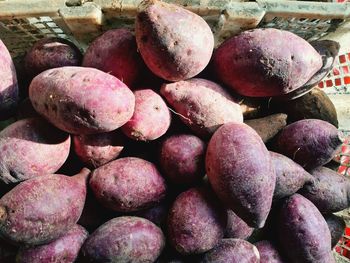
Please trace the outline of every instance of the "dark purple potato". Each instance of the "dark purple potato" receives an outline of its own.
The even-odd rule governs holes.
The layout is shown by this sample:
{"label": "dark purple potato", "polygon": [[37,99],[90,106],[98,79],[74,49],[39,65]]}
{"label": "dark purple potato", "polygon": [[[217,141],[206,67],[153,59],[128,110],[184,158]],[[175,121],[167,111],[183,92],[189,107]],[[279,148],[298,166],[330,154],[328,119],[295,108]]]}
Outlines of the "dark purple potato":
{"label": "dark purple potato", "polygon": [[257,248],[259,252],[260,256],[260,263],[286,263],[286,261],[284,261],[276,248],[271,242],[267,240],[262,240],[264,241],[260,241],[254,244]]}
{"label": "dark purple potato", "polygon": [[157,226],[162,227],[164,226],[166,221],[169,209],[169,205],[166,201],[162,201],[162,202],[148,209],[141,211],[140,211],[135,214],[136,216],[144,218],[152,222],[157,225]]}
{"label": "dark purple potato", "polygon": [[329,214],[324,216],[331,234],[332,246],[332,248],[334,248],[341,238],[344,233],[346,226],[346,224],[343,218],[339,216],[337,216],[333,214]]}
{"label": "dark purple potato", "polygon": [[227,223],[225,233],[225,238],[230,238],[247,239],[253,232],[254,228],[249,227],[244,221],[240,218],[231,210],[227,210]]}

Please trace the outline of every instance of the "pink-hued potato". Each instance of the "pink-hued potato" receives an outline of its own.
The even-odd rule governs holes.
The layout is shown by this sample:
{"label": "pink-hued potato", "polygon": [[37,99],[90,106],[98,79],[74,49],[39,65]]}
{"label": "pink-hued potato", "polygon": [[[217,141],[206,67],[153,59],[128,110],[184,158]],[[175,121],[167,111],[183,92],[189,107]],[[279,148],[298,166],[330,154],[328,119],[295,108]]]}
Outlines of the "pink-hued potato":
{"label": "pink-hued potato", "polygon": [[217,84],[210,81],[208,81],[193,79],[163,85],[160,91],[161,94],[173,108],[175,112],[186,125],[190,127],[197,136],[207,139],[222,125],[229,122],[243,122],[243,117],[241,107],[236,103],[229,99],[221,92],[222,88],[217,86],[218,91],[212,87]]}
{"label": "pink-hued potato", "polygon": [[131,118],[121,129],[125,135],[132,139],[146,141],[150,140],[154,140],[160,137],[165,134],[168,129],[170,125],[171,119],[171,115],[169,109],[164,101],[157,93],[150,89],[142,89],[134,91],[135,101],[135,107],[133,115]]}
{"label": "pink-hued potato", "polygon": [[8,118],[13,112],[18,103],[19,97],[18,83],[17,81],[16,70],[10,54],[5,45],[0,38],[0,98],[0,120],[4,120]]}
{"label": "pink-hued potato", "polygon": [[287,261],[284,261],[276,248],[270,241],[266,240],[262,240],[254,244],[258,250],[260,255],[260,263],[284,263]]}
{"label": "pink-hued potato", "polygon": [[77,155],[82,162],[87,165],[94,168],[99,167],[117,158],[120,154],[124,148],[124,139],[119,130],[115,130],[115,131],[104,133],[85,135],[77,135],[73,136],[74,150]]}
{"label": "pink-hued potato", "polygon": [[252,234],[254,230],[254,228],[249,227],[243,220],[236,215],[233,211],[228,209],[227,212],[227,223],[225,231],[225,238],[232,238],[245,239],[249,238]]}
{"label": "pink-hued potato", "polygon": [[57,263],[73,263],[77,258],[81,247],[88,236],[88,232],[81,226],[75,225],[62,236],[59,238],[47,244],[39,246],[26,248],[26,247],[21,248],[18,253],[16,257],[16,263]]}
{"label": "pink-hued potato", "polygon": [[126,84],[130,88],[133,86],[145,69],[145,66],[139,53],[138,53],[135,36],[131,32],[130,30],[123,28],[118,29],[112,29],[107,31],[93,41],[87,49],[84,55],[82,66],[96,68],[112,75],[116,77]]}
{"label": "pink-hued potato", "polygon": [[186,134],[181,134],[168,137],[162,143],[160,151],[160,166],[165,177],[175,184],[187,184],[187,185],[195,183],[201,180],[205,174],[205,155],[206,145],[204,141],[194,135]]}
{"label": "pink-hued potato", "polygon": [[213,135],[208,145],[206,156],[206,170],[209,181],[218,197],[234,212],[251,227],[258,228],[263,227],[271,207],[276,178],[274,168],[268,151],[259,135],[250,127],[246,124],[234,123],[227,123],[220,127]]}
{"label": "pink-hued potato", "polygon": [[140,10],[136,18],[136,29],[135,29],[137,45],[143,59],[150,70],[156,75],[164,79],[171,81],[178,81],[191,78],[199,73],[206,67],[210,60],[213,51],[214,43],[214,38],[210,28],[203,18],[181,7],[176,5],[158,1],[149,1]]}
{"label": "pink-hued potato", "polygon": [[6,183],[15,183],[35,177],[56,172],[64,163],[69,155],[70,147],[70,136],[51,125],[41,118],[30,118],[17,121],[0,132],[0,180]]}
{"label": "pink-hued potato", "polygon": [[6,194],[0,200],[0,234],[3,239],[16,245],[31,246],[46,244],[58,238],[63,235],[76,224],[82,212],[86,197],[87,179],[91,171],[85,168],[80,173],[72,177],[58,174],[44,175],[22,182]]}
{"label": "pink-hued potato", "polygon": [[161,253],[165,245],[165,239],[161,230],[151,222],[143,218],[127,216],[123,216],[112,219],[101,226],[88,237],[82,248],[82,252],[87,262],[101,263],[108,262],[131,262],[136,263],[155,262],[158,257]]}
{"label": "pink-hued potato", "polygon": [[242,95],[252,97],[263,97],[278,96],[289,93],[299,88],[307,82],[322,66],[322,58],[312,46],[307,41],[296,35],[290,32],[272,28],[259,28],[243,32],[229,39],[219,46],[213,56],[212,63],[213,68],[218,78],[236,92]]}
{"label": "pink-hued potato", "polygon": [[67,132],[74,134],[90,134],[108,132],[117,129],[126,123],[132,116],[134,110],[135,100],[133,93],[125,84],[113,76],[96,69],[80,67],[62,67],[45,71],[34,78],[29,87],[29,96],[35,110],[57,127]]}
{"label": "pink-hued potato", "polygon": [[95,196],[99,202],[106,207],[115,211],[122,212],[132,212],[149,208],[158,203],[165,197],[166,191],[166,186],[164,178],[160,174],[154,164],[143,159],[132,157],[124,157],[126,158],[121,158],[104,165],[93,171],[90,180],[90,186],[93,191]]}

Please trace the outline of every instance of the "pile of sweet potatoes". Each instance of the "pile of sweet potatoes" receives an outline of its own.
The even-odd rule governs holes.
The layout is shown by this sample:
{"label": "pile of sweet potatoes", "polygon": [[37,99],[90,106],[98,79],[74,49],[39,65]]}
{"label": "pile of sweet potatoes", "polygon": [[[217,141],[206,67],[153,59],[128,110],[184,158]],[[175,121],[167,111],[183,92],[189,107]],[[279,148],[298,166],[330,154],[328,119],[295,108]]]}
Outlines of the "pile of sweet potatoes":
{"label": "pile of sweet potatoes", "polygon": [[345,227],[344,220],[331,214],[350,207],[350,180],[325,167],[339,151],[344,138],[334,125],[338,125],[335,109],[328,97],[310,84],[323,77],[330,68],[335,58],[326,56],[337,52],[326,48],[340,48],[336,43],[325,42],[309,43],[291,32],[275,29],[255,29],[233,36],[214,50],[214,38],[210,28],[204,19],[180,6],[156,1],[146,1],[141,5],[136,18],[135,33],[125,28],[109,30],[94,40],[85,53],[68,40],[49,38],[38,41],[27,53],[24,62],[28,87],[17,83],[16,70],[5,44],[0,40],[0,120],[11,120],[2,123],[0,134],[0,262],[61,263],[86,262],[142,263],[146,262],[275,263],[289,262],[334,263],[332,249],[341,236]]}

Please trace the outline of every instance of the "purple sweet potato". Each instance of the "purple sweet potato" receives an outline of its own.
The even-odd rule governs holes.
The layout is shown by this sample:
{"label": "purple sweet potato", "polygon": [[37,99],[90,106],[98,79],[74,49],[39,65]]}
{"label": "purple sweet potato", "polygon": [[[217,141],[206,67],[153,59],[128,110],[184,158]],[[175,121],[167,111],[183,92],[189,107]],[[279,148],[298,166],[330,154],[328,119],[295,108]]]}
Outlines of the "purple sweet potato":
{"label": "purple sweet potato", "polygon": [[128,29],[121,28],[119,29],[113,29],[107,31],[97,38],[91,43],[85,53],[82,65],[85,67],[90,67],[99,69],[116,77],[125,83],[128,87],[132,87],[140,76],[145,67],[141,57],[137,50],[137,47],[135,37]]}
{"label": "purple sweet potato", "polygon": [[79,49],[71,42],[65,39],[54,37],[42,39],[36,42],[33,46],[27,53],[24,60],[24,66],[26,73],[27,77],[31,79],[40,73],[46,70],[66,66],[80,66],[82,58],[82,55]]}
{"label": "purple sweet potato", "polygon": [[214,37],[208,24],[199,16],[179,6],[158,1],[149,1],[139,12],[136,19],[136,37],[137,45],[143,59],[150,70],[156,75],[164,79],[172,81],[178,81],[190,78],[198,74],[206,67],[210,60],[213,51],[214,43]]}
{"label": "purple sweet potato", "polygon": [[345,176],[341,175],[334,171],[328,168],[324,167],[320,167],[315,169],[310,173],[313,175],[314,179],[313,183],[305,185],[303,189],[300,192],[303,196],[310,200],[318,209],[322,213],[326,214],[328,213],[337,212],[350,207],[350,180]]}
{"label": "purple sweet potato", "polygon": [[336,127],[325,121],[314,119],[306,119],[304,120],[300,120],[285,127],[277,137],[274,150],[290,158],[302,166],[304,169],[309,170],[319,167],[329,162],[334,156],[342,144],[342,134]]}
{"label": "purple sweet potato", "polygon": [[130,138],[136,140],[148,141],[149,140],[154,140],[160,137],[165,134],[168,129],[170,125],[171,119],[171,115],[169,109],[164,101],[157,93],[150,89],[143,89],[134,91],[135,101],[135,106],[134,113],[131,119],[121,128],[124,134]]}
{"label": "purple sweet potato", "polygon": [[2,42],[0,38],[0,80],[1,78],[0,85],[0,120],[7,119],[12,113],[17,105],[19,98],[19,93],[16,72],[15,67],[10,54],[3,42]]}
{"label": "purple sweet potato", "polygon": [[276,185],[274,193],[274,199],[278,200],[279,199],[290,196],[294,194],[306,184],[313,182],[313,177],[298,164],[294,162],[294,161],[283,155],[270,151],[270,155],[275,168],[276,176]]}
{"label": "purple sweet potato", "polygon": [[160,166],[165,177],[175,184],[187,184],[187,185],[198,182],[205,174],[205,156],[206,144],[196,136],[188,134],[172,135],[162,142],[160,153]]}
{"label": "purple sweet potato", "polygon": [[181,118],[184,123],[191,128],[196,135],[205,138],[209,138],[222,124],[230,122],[243,122],[243,116],[240,106],[236,103],[228,99],[221,92],[215,91],[212,87],[215,83],[208,81],[187,80],[169,84],[164,84],[161,89],[160,93],[165,97],[167,101]]}
{"label": "purple sweet potato", "polygon": [[168,237],[172,246],[180,253],[184,255],[193,254],[198,254],[203,253],[213,248],[223,238],[226,222],[226,217],[225,210],[223,209],[213,193],[206,187],[196,188],[192,188],[180,194],[174,202],[169,212],[168,219]]}
{"label": "purple sweet potato", "polygon": [[278,96],[289,93],[305,84],[322,66],[322,61],[321,57],[317,52],[307,41],[296,35],[290,32],[271,28],[265,28],[246,31],[229,39],[219,46],[213,56],[213,67],[219,79],[239,94],[252,97],[263,97]]}
{"label": "purple sweet potato", "polygon": [[254,228],[249,227],[243,220],[236,215],[233,211],[228,209],[227,212],[227,223],[225,231],[225,238],[230,238],[247,239],[253,232]]}
{"label": "purple sweet potato", "polygon": [[93,68],[73,67],[62,67],[45,71],[35,77],[31,83],[29,90],[29,96],[35,110],[42,115],[58,128],[73,134],[90,134],[108,132],[117,129],[126,123],[132,116],[134,109],[135,99],[133,94],[129,88],[123,83],[113,76]]}
{"label": "purple sweet potato", "polygon": [[288,262],[295,263],[307,262],[314,263],[335,263],[331,249],[331,235],[326,222],[322,215],[314,205],[308,200],[299,194],[295,194],[287,199],[286,199],[279,213],[278,234],[279,232],[279,242],[284,253],[288,257]]}
{"label": "purple sweet potato", "polygon": [[260,263],[283,263],[285,262],[281,257],[278,251],[275,247],[271,242],[267,240],[262,240],[264,241],[260,241],[254,244],[258,250],[260,255]]}
{"label": "purple sweet potato", "polygon": [[227,262],[234,263],[260,263],[260,257],[258,249],[253,245],[247,241],[239,239],[222,239],[215,248],[204,254],[203,259],[199,262],[204,263],[229,263]]}
{"label": "purple sweet potato", "polygon": [[89,236],[82,248],[82,253],[85,257],[87,262],[103,263],[106,262],[131,262],[136,263],[151,262],[155,262],[157,258],[161,253],[165,245],[165,239],[161,230],[151,222],[145,219],[137,217],[124,216],[115,218],[107,222],[101,226],[93,233]]}
{"label": "purple sweet potato", "polygon": [[324,216],[331,234],[331,239],[332,249],[334,248],[341,238],[344,233],[346,226],[346,224],[343,218],[339,216],[337,216],[333,214],[329,214]]}
{"label": "purple sweet potato", "polygon": [[86,195],[86,182],[91,170],[84,168],[80,173],[72,177],[56,174],[40,176],[23,182],[18,185],[6,194],[0,200],[0,235],[7,241],[19,245],[29,245],[27,246],[39,245],[48,243],[60,237],[76,224],[82,212],[84,206]]}
{"label": "purple sweet potato", "polygon": [[122,212],[132,212],[148,208],[160,202],[165,197],[166,189],[165,181],[160,174],[154,164],[142,159],[133,157],[124,157],[126,158],[121,158],[104,165],[93,171],[90,181],[90,186],[93,191],[96,198],[106,207],[115,211]]}
{"label": "purple sweet potato", "polygon": [[54,127],[45,121],[39,118],[31,118],[22,120],[16,122],[4,129],[0,134],[0,180],[6,183],[23,181],[35,177],[56,172],[64,163],[69,155],[70,147],[70,136]]}
{"label": "purple sweet potato", "polygon": [[24,247],[20,249],[17,255],[16,259],[16,263],[54,263],[58,262],[61,263],[73,263],[77,258],[81,247],[88,236],[88,232],[82,227],[78,225],[74,225],[69,231],[59,238],[50,243],[44,245],[33,247],[26,248]]}
{"label": "purple sweet potato", "polygon": [[140,211],[136,213],[136,216],[144,218],[152,222],[158,226],[161,227],[165,224],[169,208],[169,206],[167,202],[164,201],[160,203],[155,205],[154,207],[149,208],[145,210]]}
{"label": "purple sweet potato", "polygon": [[99,167],[117,158],[120,154],[124,147],[124,139],[118,130],[110,132],[97,134],[85,135],[76,135],[73,137],[74,147],[75,152],[82,162],[91,167]]}
{"label": "purple sweet potato", "polygon": [[276,177],[274,169],[269,153],[259,135],[251,128],[247,124],[231,123],[227,123],[219,128],[214,134],[209,142],[206,157],[206,169],[209,181],[218,197],[243,220],[251,227],[258,228],[263,227],[271,207]]}

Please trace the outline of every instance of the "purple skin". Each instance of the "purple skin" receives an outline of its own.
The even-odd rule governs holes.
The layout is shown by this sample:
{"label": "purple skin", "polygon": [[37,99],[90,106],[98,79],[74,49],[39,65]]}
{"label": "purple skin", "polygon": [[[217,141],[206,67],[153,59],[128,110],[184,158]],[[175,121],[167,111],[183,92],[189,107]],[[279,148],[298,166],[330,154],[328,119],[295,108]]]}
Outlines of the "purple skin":
{"label": "purple skin", "polygon": [[96,169],[93,172],[90,179],[90,186],[95,196],[100,203],[111,210],[119,212],[133,212],[149,208],[160,202],[165,197],[166,191],[166,186],[164,178],[160,174],[154,164],[145,160],[133,157],[127,157],[118,159]]}
{"label": "purple skin", "polygon": [[239,239],[222,239],[215,248],[204,254],[203,259],[199,262],[204,263],[214,263],[212,262],[219,263],[259,263],[260,256],[258,251],[256,247],[252,244],[247,241]]}
{"label": "purple skin", "polygon": [[15,183],[35,177],[56,172],[64,163],[69,155],[70,147],[70,136],[54,127],[40,118],[31,118],[18,121],[5,128],[0,134],[0,180],[6,183]]}
{"label": "purple skin", "polygon": [[132,87],[145,69],[145,66],[140,55],[137,50],[136,40],[130,30],[121,28],[122,29],[115,29],[109,30],[94,40],[89,46],[84,55],[82,66],[95,68],[110,74],[116,77],[125,83],[130,88]]}
{"label": "purple skin", "polygon": [[195,254],[201,254],[211,249],[223,238],[226,221],[226,217],[225,210],[221,207],[220,203],[210,189],[202,187],[203,188],[192,188],[180,194],[174,202],[169,212],[167,224],[168,228],[168,237],[172,246],[180,253],[184,255]]}
{"label": "purple skin", "polygon": [[260,263],[285,263],[285,261],[284,261],[275,247],[271,242],[267,240],[262,240],[264,241],[260,241],[254,244],[257,248],[259,252],[260,256]]}
{"label": "purple skin", "polygon": [[178,81],[191,78],[199,73],[206,67],[210,60],[213,51],[214,43],[214,38],[210,28],[203,18],[179,6],[162,2],[149,2],[142,11],[139,12],[136,19],[136,40],[138,48],[148,68],[156,75],[164,79],[171,81]]}
{"label": "purple skin", "polygon": [[45,71],[34,78],[29,87],[29,97],[36,111],[43,116],[54,125],[60,129],[73,134],[91,134],[107,132],[117,129],[126,123],[133,115],[135,100],[133,93],[125,84],[113,76],[93,68],[73,67],[62,67]]}
{"label": "purple skin", "polygon": [[345,176],[341,175],[334,171],[328,168],[324,167],[320,167],[313,170],[311,173],[315,179],[312,184],[306,185],[300,192],[303,196],[310,200],[318,209],[322,213],[326,214],[340,211],[349,207],[350,205],[350,180]]}
{"label": "purple skin", "polygon": [[44,262],[48,263],[52,262],[67,263],[73,263],[77,258],[81,247],[88,236],[88,232],[82,227],[78,225],[74,225],[69,231],[59,238],[50,243],[43,245],[35,247],[28,248],[24,248],[20,249],[17,255],[16,259],[16,263],[40,263]]}
{"label": "purple skin", "polygon": [[196,136],[188,134],[172,135],[164,140],[161,146],[160,155],[160,166],[162,169],[164,176],[171,181],[171,183],[183,185],[189,185],[200,181],[205,176],[205,156],[206,144]]}
{"label": "purple skin", "polygon": [[287,257],[290,263],[335,263],[331,249],[331,235],[326,222],[322,215],[314,205],[309,200],[298,194],[294,194],[294,195],[285,200],[283,205],[279,213],[279,221],[278,225],[279,241],[284,253]]}
{"label": "purple skin", "polygon": [[81,215],[85,203],[87,179],[91,171],[85,168],[81,172],[73,177],[70,177],[58,174],[40,176],[21,183],[14,188],[0,199],[0,234],[3,239],[16,245],[31,246],[45,244],[50,242],[66,233],[69,229],[75,225]]}
{"label": "purple skin", "polygon": [[17,105],[19,98],[19,93],[16,72],[11,56],[4,43],[0,39],[0,99],[0,120],[4,120],[8,118],[13,112]]}
{"label": "purple skin", "polygon": [[167,216],[169,209],[169,205],[164,201],[146,210],[140,211],[135,214],[136,216],[144,218],[152,222],[158,226],[161,227],[165,224]]}
{"label": "purple skin", "polygon": [[74,150],[77,155],[82,162],[90,167],[96,168],[101,166],[117,158],[120,154],[124,148],[124,139],[119,130],[116,130],[111,132],[103,133],[88,135],[75,135],[73,138],[74,146]]}
{"label": "purple skin", "polygon": [[161,253],[165,245],[165,239],[161,230],[151,222],[143,218],[127,216],[123,216],[112,219],[101,226],[93,233],[87,239],[82,248],[82,253],[87,262],[101,263],[108,262],[131,262],[136,263],[151,262],[155,262],[158,257]]}
{"label": "purple skin", "polygon": [[254,228],[249,227],[244,221],[240,218],[231,210],[227,210],[227,223],[225,233],[225,238],[230,238],[247,239],[253,232]]}
{"label": "purple skin", "polygon": [[335,155],[342,144],[343,139],[342,134],[336,127],[325,121],[314,119],[305,119],[292,123],[284,128],[277,137],[274,149],[275,151],[284,155],[301,165],[304,169],[308,171],[321,166],[329,162]]}
{"label": "purple skin", "polygon": [[312,183],[314,179],[312,175],[306,171],[298,164],[294,162],[294,161],[283,155],[270,151],[270,155],[275,168],[276,176],[276,184],[274,194],[274,199],[276,200],[293,195],[295,193],[300,189],[306,184]]}
{"label": "purple skin", "polygon": [[346,224],[343,218],[339,216],[337,216],[333,214],[329,214],[324,216],[331,234],[332,245],[332,249],[334,248],[341,238],[344,233],[346,226]]}
{"label": "purple skin", "polygon": [[219,128],[214,134],[209,142],[206,156],[206,170],[209,181],[215,192],[221,200],[224,203],[251,227],[258,228],[263,227],[271,207],[276,178],[274,168],[269,153],[260,137],[252,128],[245,124],[233,123],[227,123]]}
{"label": "purple skin", "polygon": [[137,140],[146,141],[153,140],[157,139],[166,133],[170,125],[171,119],[171,115],[169,110],[166,104],[162,98],[157,93],[150,89],[142,89],[134,91],[135,101],[135,107],[133,115],[131,118],[121,129],[125,135],[132,139]]}
{"label": "purple skin", "polygon": [[[299,88],[309,80],[322,66],[322,61],[321,57],[313,47],[306,41],[300,37],[290,32],[271,28],[267,29],[263,28],[246,31],[229,39],[219,46],[213,56],[213,62],[212,66],[215,71],[218,78],[232,89],[239,94],[250,97],[264,97],[279,96],[293,91]],[[288,46],[288,48],[281,49],[280,46]]]}
{"label": "purple skin", "polygon": [[24,60],[24,65],[27,76],[31,79],[40,73],[48,69],[57,68],[65,66],[80,66],[82,58],[82,55],[79,49],[71,42],[65,39],[52,37],[54,38],[45,38],[40,40],[36,42],[33,46],[27,53]]}

